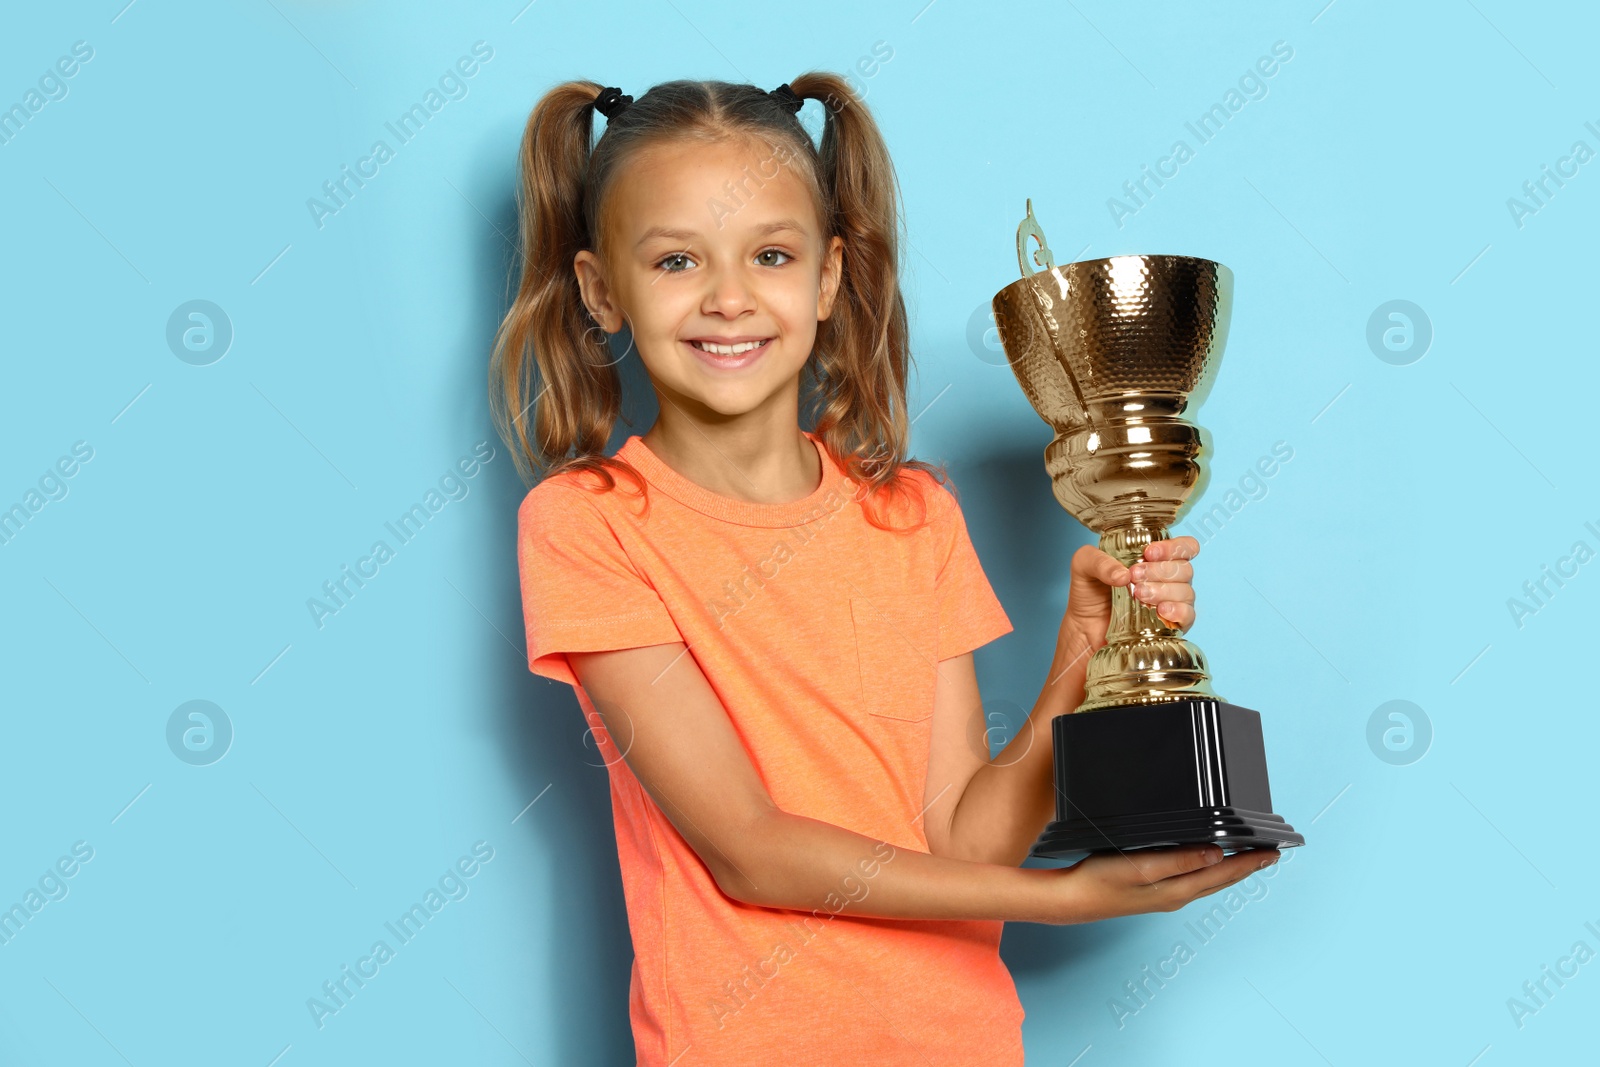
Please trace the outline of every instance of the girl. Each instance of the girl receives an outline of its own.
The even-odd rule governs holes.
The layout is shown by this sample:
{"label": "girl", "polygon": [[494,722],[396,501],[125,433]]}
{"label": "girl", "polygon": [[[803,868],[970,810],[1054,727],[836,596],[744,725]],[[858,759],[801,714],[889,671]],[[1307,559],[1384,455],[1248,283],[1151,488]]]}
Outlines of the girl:
{"label": "girl", "polygon": [[[971,653],[1013,628],[984,575],[944,471],[906,456],[907,321],[898,281],[899,219],[895,178],[878,126],[842,77],[811,72],[779,88],[683,80],[656,85],[638,99],[584,80],[557,85],[532,110],[521,149],[522,283],[496,339],[492,372],[495,420],[525,477],[545,472],[519,508],[518,557],[531,671],[570,684],[608,762],[620,865],[634,950],[629,1009],[639,1064],[651,1067],[773,1064],[1022,1064],[1021,1007],[998,950],[1004,920],[1068,924],[1179,907],[1264,867],[1262,856],[1199,847],[1096,856],[1064,870],[1019,867],[1054,810],[1050,720],[1081,702],[1086,656],[1105,641],[1112,587],[1127,585],[1177,627],[1193,624],[1192,537],[1156,542],[1130,570],[1090,545],[1073,556],[1070,593],[1047,683],[1018,737],[991,758]],[[660,405],[655,425],[604,455],[619,412],[620,382],[606,338],[626,327]],[[807,98],[825,107],[820,147],[797,118]],[[606,116],[605,132],[591,145],[594,113]]]}

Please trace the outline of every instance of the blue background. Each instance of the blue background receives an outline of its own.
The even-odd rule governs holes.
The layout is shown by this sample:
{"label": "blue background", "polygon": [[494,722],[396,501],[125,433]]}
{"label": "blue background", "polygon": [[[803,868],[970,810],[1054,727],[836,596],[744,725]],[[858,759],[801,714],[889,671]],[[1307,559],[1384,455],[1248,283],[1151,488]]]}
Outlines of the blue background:
{"label": "blue background", "polygon": [[[569,690],[526,672],[514,560],[515,509],[525,491],[486,417],[486,352],[507,298],[516,146],[530,106],[556,80],[584,76],[634,92],[681,75],[777,84],[811,67],[853,72],[893,150],[907,205],[906,285],[915,329],[915,454],[950,462],[979,554],[1017,630],[977,654],[987,706],[1012,722],[1038,693],[1066,595],[1067,557],[1088,536],[1051,499],[1039,455],[1049,438],[995,349],[986,303],[1017,274],[1012,235],[1029,196],[1060,261],[1142,251],[1205,255],[1233,268],[1238,288],[1226,359],[1199,418],[1215,438],[1207,509],[1282,441],[1294,454],[1207,539],[1197,566],[1200,644],[1225,698],[1263,711],[1276,809],[1308,836],[1203,945],[1190,910],[1073,927],[1010,924],[1002,947],[1024,1000],[1031,1063],[1535,1063],[1592,1054],[1600,962],[1589,962],[1519,1027],[1506,1002],[1600,927],[1593,826],[1597,740],[1591,640],[1600,564],[1590,561],[1518,624],[1507,601],[1595,533],[1593,259],[1600,162],[1591,161],[1520,225],[1506,203],[1581,140],[1598,150],[1593,11],[1571,4],[1308,2],[1247,5],[888,3],[350,3],[113,1],[9,8],[0,40],[0,107],[16,102],[79,40],[94,54],[0,149],[5,413],[0,429],[0,508],[18,502],[79,441],[94,454],[0,551],[7,762],[0,907],[19,901],[79,841],[94,854],[0,951],[0,1062],[11,1064],[631,1063],[626,998],[630,953],[604,773]],[[447,906],[320,1029],[305,1006],[478,841],[494,851]],[[306,205],[479,40],[494,56],[320,228]],[[320,629],[305,605],[483,440],[496,455]],[[194,366],[167,344],[168,317],[197,298],[220,305],[234,334],[223,358]],[[233,731],[223,759],[195,767],[167,739],[173,711],[192,699],[217,704]],[[1294,54],[1206,145],[1185,130],[1281,40]],[[1421,307],[1432,343],[1384,358],[1368,343],[1368,319],[1392,299]],[[1106,203],[1181,138],[1195,156],[1119,225]],[[1181,939],[1195,956],[1143,1003],[1123,989]],[[1411,702],[1411,748],[1369,742],[1369,719],[1390,700]],[[653,415],[635,390],[631,433]]]}

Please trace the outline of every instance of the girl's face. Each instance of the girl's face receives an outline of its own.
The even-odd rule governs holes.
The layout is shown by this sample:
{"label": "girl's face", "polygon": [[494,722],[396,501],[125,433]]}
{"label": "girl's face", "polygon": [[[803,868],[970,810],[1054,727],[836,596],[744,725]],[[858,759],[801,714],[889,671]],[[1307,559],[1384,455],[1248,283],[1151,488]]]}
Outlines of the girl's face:
{"label": "girl's face", "polygon": [[741,415],[777,403],[797,404],[799,376],[814,345],[818,323],[829,316],[841,277],[842,240],[825,240],[809,189],[784,161],[792,157],[747,138],[730,141],[669,141],[641,150],[618,175],[608,193],[604,259],[589,249],[578,253],[574,265],[586,305],[605,331],[613,334],[626,322],[656,390],[702,419]]}

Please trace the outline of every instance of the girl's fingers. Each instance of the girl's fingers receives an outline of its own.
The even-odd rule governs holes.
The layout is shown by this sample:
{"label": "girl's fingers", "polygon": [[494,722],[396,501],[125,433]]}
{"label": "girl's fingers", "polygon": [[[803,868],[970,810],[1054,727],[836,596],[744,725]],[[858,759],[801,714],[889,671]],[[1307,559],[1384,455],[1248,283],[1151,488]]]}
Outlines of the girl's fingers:
{"label": "girl's fingers", "polygon": [[1225,859],[1222,850],[1214,846],[1179,846],[1136,850],[1122,854],[1117,858],[1132,864],[1126,869],[1115,863],[1112,867],[1119,875],[1130,876],[1138,883],[1151,885],[1169,878],[1177,877],[1202,870]]}
{"label": "girl's fingers", "polygon": [[1196,617],[1194,609],[1185,605],[1162,604],[1158,609],[1158,613],[1163,620],[1170,625],[1180,630],[1188,630],[1193,624]]}
{"label": "girl's fingers", "polygon": [[1193,566],[1187,561],[1199,552],[1199,544],[1195,538],[1186,536],[1152,543],[1146,548],[1143,561],[1136,563],[1129,569],[1130,593],[1142,604],[1156,609],[1160,617],[1169,624],[1183,631],[1194,624],[1195,613],[1192,607],[1195,597],[1192,584]]}
{"label": "girl's fingers", "polygon": [[1162,890],[1181,902],[1194,899],[1242,880],[1272,862],[1276,862],[1276,850],[1271,850],[1275,855],[1265,860],[1258,856],[1248,855],[1250,851],[1269,851],[1265,850],[1249,850],[1229,856],[1220,862],[1186,874],[1179,875],[1163,883]]}
{"label": "girl's fingers", "polygon": [[1130,570],[1110,555],[1091,545],[1085,545],[1080,547],[1074,555],[1072,562],[1072,569],[1075,573],[1085,574],[1107,585],[1118,586],[1130,583]]}
{"label": "girl's fingers", "polygon": [[1194,572],[1192,564],[1185,560],[1151,562],[1147,561],[1135,563],[1131,569],[1133,581],[1177,581],[1186,582],[1192,580]]}
{"label": "girl's fingers", "polygon": [[1142,557],[1147,561],[1164,560],[1191,559],[1198,555],[1200,548],[1198,540],[1192,536],[1185,536],[1152,542],[1147,545]]}
{"label": "girl's fingers", "polygon": [[1149,606],[1155,606],[1166,603],[1191,604],[1195,599],[1194,586],[1184,583],[1136,582],[1132,592],[1136,599]]}
{"label": "girl's fingers", "polygon": [[1240,883],[1256,872],[1248,871],[1227,881],[1195,894],[1194,899],[1206,897],[1230,888]]}
{"label": "girl's fingers", "polygon": [[1145,606],[1155,608],[1163,621],[1181,630],[1186,630],[1193,625],[1196,615],[1192,605],[1196,596],[1193,586],[1186,583],[1161,583],[1137,582],[1131,588],[1132,595]]}

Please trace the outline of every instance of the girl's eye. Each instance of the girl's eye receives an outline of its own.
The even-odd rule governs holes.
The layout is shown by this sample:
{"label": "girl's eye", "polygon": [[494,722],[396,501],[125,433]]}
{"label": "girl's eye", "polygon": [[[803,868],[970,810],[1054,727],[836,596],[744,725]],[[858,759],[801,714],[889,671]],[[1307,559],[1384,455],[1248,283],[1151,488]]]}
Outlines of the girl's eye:
{"label": "girl's eye", "polygon": [[[690,268],[695,262],[686,252],[673,252],[657,262],[657,266],[669,273],[680,273]],[[790,254],[776,248],[770,248],[757,253],[756,260],[762,266],[776,267],[793,259]]]}

